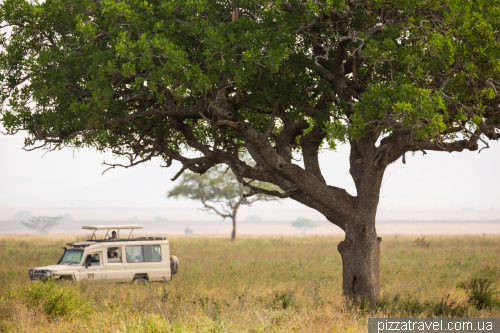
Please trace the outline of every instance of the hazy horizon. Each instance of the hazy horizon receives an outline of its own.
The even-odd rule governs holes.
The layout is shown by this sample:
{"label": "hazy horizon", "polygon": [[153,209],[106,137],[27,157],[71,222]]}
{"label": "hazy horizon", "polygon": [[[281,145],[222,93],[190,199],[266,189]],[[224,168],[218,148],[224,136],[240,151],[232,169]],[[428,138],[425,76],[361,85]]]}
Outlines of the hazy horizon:
{"label": "hazy horizon", "polygon": [[[0,164],[0,221],[12,220],[14,214],[22,210],[30,211],[34,215],[61,215],[67,213],[77,220],[127,220],[135,218],[145,221],[150,220],[159,215],[171,220],[197,220],[216,221],[218,217],[198,210],[200,203],[187,200],[166,199],[165,193],[177,183],[170,180],[180,168],[180,164],[174,162],[171,168],[162,168],[159,160],[154,161],[128,169],[118,168],[102,173],[106,168],[101,162],[116,162],[110,153],[101,154],[90,150],[73,151],[69,149],[47,153],[40,150],[29,152],[22,150],[24,138],[22,133],[12,136],[0,135],[0,150],[2,157]],[[500,143],[490,142],[491,148],[481,152],[443,153],[428,151],[425,156],[420,152],[407,155],[405,165],[399,160],[388,166],[383,182],[377,220],[500,220],[500,179],[497,175],[500,162]],[[273,202],[256,203],[249,207],[242,207],[239,213],[240,219],[244,219],[249,215],[259,215],[266,220],[293,220],[300,216],[315,220],[325,220],[319,212],[288,199],[281,203]],[[355,188],[349,173],[349,146],[340,144],[336,152],[324,150],[320,153],[320,162],[324,176],[328,184],[343,188],[355,195]]]}

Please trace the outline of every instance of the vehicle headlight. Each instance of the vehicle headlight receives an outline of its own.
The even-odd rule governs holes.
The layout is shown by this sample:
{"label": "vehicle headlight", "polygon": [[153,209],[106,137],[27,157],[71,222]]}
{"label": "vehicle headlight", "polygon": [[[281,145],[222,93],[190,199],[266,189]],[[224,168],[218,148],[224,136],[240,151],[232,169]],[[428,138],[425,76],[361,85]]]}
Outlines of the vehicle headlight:
{"label": "vehicle headlight", "polygon": [[45,274],[48,278],[49,277],[51,276],[51,271],[46,271]]}

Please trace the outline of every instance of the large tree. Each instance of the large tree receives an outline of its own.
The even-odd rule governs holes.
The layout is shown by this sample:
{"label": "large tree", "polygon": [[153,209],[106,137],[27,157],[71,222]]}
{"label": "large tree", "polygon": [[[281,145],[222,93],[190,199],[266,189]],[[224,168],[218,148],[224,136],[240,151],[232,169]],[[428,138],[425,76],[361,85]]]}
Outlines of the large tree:
{"label": "large tree", "polygon": [[[132,166],[159,156],[169,167],[174,159],[183,165],[176,178],[186,169],[202,174],[219,163],[230,166],[240,183],[250,188],[250,194],[261,193],[290,198],[320,212],[331,222],[345,231],[345,239],[337,246],[343,261],[343,289],[345,295],[375,301],[379,300],[379,275],[380,239],[376,235],[375,220],[382,178],[388,165],[401,158],[405,163],[405,153],[430,150],[448,152],[475,150],[499,138],[500,66],[500,0],[494,0],[274,0],[161,0],[47,0],[39,4],[21,0],[5,0],[0,7],[0,19],[4,33],[1,38],[0,74],[3,124],[9,134],[26,130],[26,147],[91,147],[128,157]],[[351,144],[350,171],[356,187],[356,195],[326,183],[318,161],[320,147],[334,148],[340,142]],[[244,179],[270,182],[284,191],[263,191]],[[251,166],[239,158],[240,152],[248,152],[256,164]]]}

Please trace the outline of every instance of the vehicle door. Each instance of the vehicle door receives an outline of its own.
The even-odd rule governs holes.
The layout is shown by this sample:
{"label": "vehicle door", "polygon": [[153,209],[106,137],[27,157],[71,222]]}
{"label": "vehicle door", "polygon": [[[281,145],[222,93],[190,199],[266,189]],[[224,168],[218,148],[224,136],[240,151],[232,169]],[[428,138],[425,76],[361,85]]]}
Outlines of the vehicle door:
{"label": "vehicle door", "polygon": [[85,259],[82,266],[80,270],[80,276],[82,280],[94,281],[99,280],[106,279],[106,275],[104,257],[104,249],[96,249],[90,251],[86,254]]}
{"label": "vehicle door", "polygon": [[123,246],[107,246],[106,249],[106,258],[107,264],[106,269],[107,273],[107,277],[109,281],[121,282],[125,282],[129,280],[125,270],[125,266],[123,262]]}

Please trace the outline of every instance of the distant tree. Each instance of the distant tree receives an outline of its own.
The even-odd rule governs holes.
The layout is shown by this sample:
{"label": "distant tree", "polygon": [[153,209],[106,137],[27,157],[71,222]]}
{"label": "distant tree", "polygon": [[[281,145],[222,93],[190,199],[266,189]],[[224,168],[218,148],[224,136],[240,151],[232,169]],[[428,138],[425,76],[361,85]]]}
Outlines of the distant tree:
{"label": "distant tree", "polygon": [[154,221],[158,221],[163,222],[167,221],[167,218],[163,216],[159,216],[159,215],[155,217]]}
{"label": "distant tree", "polygon": [[21,224],[42,234],[48,234],[53,227],[60,224],[56,221],[61,220],[62,216],[49,217],[45,216],[35,216],[30,218],[26,221],[20,221]]}
{"label": "distant tree", "polygon": [[29,219],[33,216],[30,211],[22,210],[14,214],[13,219],[15,221],[24,221]]}
{"label": "distant tree", "polygon": [[301,230],[302,234],[305,234],[308,230],[319,226],[315,223],[307,218],[299,217],[296,221],[292,223],[292,226],[297,228]]}
{"label": "distant tree", "polygon": [[[209,212],[213,212],[225,219],[229,217],[232,221],[233,229],[231,235],[231,240],[235,241],[237,230],[237,212],[241,205],[250,205],[257,201],[262,201],[279,200],[278,198],[261,194],[254,195],[250,198],[245,196],[250,193],[250,190],[241,184],[230,170],[225,171],[222,167],[218,166],[212,168],[202,175],[194,173],[187,173],[183,174],[180,184],[168,192],[167,196],[177,198],[184,197],[194,200],[201,201],[204,206],[201,210]],[[253,186],[265,189],[271,185],[257,181],[252,183]]]}
{"label": "distant tree", "polygon": [[185,229],[185,234],[187,235],[194,234],[194,230],[187,227]]}

